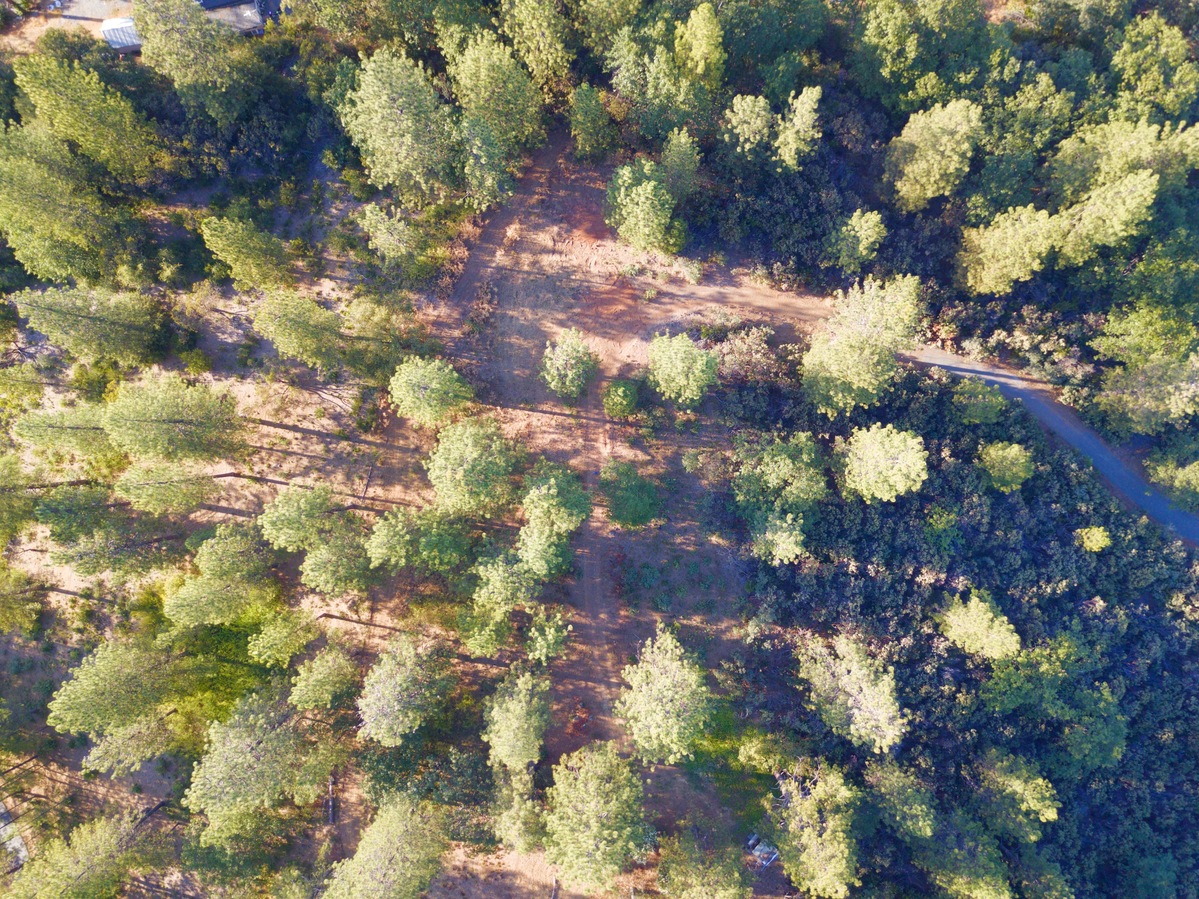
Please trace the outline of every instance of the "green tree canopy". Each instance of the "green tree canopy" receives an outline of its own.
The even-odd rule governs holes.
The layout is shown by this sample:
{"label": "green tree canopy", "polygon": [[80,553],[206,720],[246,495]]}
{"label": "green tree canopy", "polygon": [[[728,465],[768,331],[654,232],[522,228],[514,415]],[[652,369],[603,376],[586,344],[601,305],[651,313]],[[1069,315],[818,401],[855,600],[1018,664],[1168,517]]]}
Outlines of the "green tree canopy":
{"label": "green tree canopy", "polygon": [[685,407],[694,407],[702,400],[708,389],[716,382],[718,359],[715,353],[699,348],[687,334],[681,333],[672,337],[665,334],[657,334],[650,343],[648,352],[649,382],[664,398]]}
{"label": "green tree canopy", "polygon": [[360,151],[374,183],[382,187],[395,187],[406,200],[420,203],[444,191],[454,182],[455,131],[450,109],[436,92],[425,70],[407,57],[390,49],[383,49],[366,59],[359,73],[357,88],[349,93],[339,111],[346,132]]}
{"label": "green tree canopy", "polygon": [[544,735],[550,720],[549,683],[547,678],[528,672],[521,673],[513,671],[501,684],[486,705],[484,717],[487,725],[482,737],[490,746],[490,760],[493,767],[502,767],[512,772],[523,772],[531,765],[540,760]]}
{"label": "green tree canopy", "polygon": [[701,734],[713,711],[713,697],[706,683],[705,670],[689,656],[672,633],[660,628],[655,636],[643,644],[638,662],[625,668],[621,674],[629,686],[623,691],[614,708],[615,714],[623,720],[639,756],[646,762],[673,764],[690,757],[694,744]]}
{"label": "green tree canopy", "polygon": [[209,728],[204,756],[196,765],[183,803],[191,810],[204,813],[208,824],[200,840],[207,845],[220,845],[254,829],[262,812],[276,808],[286,799],[303,806],[311,803],[323,794],[328,777],[337,759],[331,742],[315,738],[302,719],[275,688],[252,694],[239,701],[229,721],[213,723]]}
{"label": "green tree canopy", "polygon": [[288,255],[284,244],[277,238],[260,230],[251,222],[230,218],[208,217],[201,222],[200,229],[208,249],[229,267],[235,284],[242,289],[262,288],[287,284],[292,279],[288,269]]}
{"label": "green tree canopy", "polygon": [[1152,10],[1149,14],[1132,19],[1124,31],[1123,42],[1112,58],[1112,68],[1120,77],[1117,105],[1125,115],[1134,120],[1145,118],[1155,120],[1187,118],[1199,96],[1199,66],[1192,57],[1191,49],[1182,30],[1166,22],[1158,11]]}
{"label": "green tree canopy", "polygon": [[822,412],[832,417],[860,406],[870,406],[877,402],[898,373],[897,354],[913,342],[921,308],[921,283],[915,276],[905,276],[884,282],[868,279],[837,296],[836,311],[824,328],[813,336],[810,348],[803,358],[803,387]]}
{"label": "green tree canopy", "polygon": [[133,235],[126,216],[106,202],[66,146],[36,121],[20,127],[12,126],[0,135],[0,230],[16,258],[30,275],[49,281],[74,281],[90,284],[113,282],[120,267],[133,261],[125,240]]}
{"label": "green tree canopy", "polygon": [[907,112],[950,99],[957,93],[980,82],[986,73],[994,43],[982,6],[975,0],[870,0],[856,19],[857,31],[850,67],[866,93],[878,99],[890,108]]}
{"label": "green tree canopy", "polygon": [[698,186],[697,180],[701,157],[696,139],[684,128],[672,130],[665,140],[660,160],[662,182],[677,204],[682,204],[694,193]]}
{"label": "green tree canopy", "polygon": [[546,819],[546,846],[548,859],[560,868],[564,882],[574,888],[586,890],[604,890],[643,846],[648,835],[642,809],[643,793],[641,782],[628,761],[621,758],[611,742],[591,744],[562,758],[554,768],[554,784],[547,792],[549,806]]}
{"label": "green tree canopy", "polygon": [[832,731],[878,753],[887,751],[903,737],[907,724],[897,702],[894,673],[871,657],[863,644],[841,634],[834,639],[831,648],[819,639],[807,639],[796,648],[800,676],[809,688],[809,702]]}
{"label": "green tree canopy", "polygon": [[302,583],[309,588],[330,596],[361,595],[378,579],[365,546],[368,530],[362,518],[347,510],[326,516],[320,523],[320,528],[308,547],[300,570]]}
{"label": "green tree canopy", "polygon": [[958,411],[963,422],[968,425],[981,424],[993,424],[999,421],[1008,404],[1002,394],[997,388],[975,377],[961,379],[953,388],[953,404]]}
{"label": "green tree canopy", "polygon": [[690,833],[685,830],[679,836],[666,838],[660,843],[661,861],[659,867],[659,880],[672,899],[749,899],[753,892],[741,853],[732,847],[713,852],[705,852]]}
{"label": "green tree canopy", "polygon": [[77,146],[84,155],[100,163],[118,180],[126,182],[143,182],[168,162],[163,142],[144,117],[124,96],[105,85],[96,72],[86,69],[76,62],[68,62],[39,53],[20,57],[14,61],[16,83],[35,106],[39,118],[57,138]]}
{"label": "green tree canopy", "polygon": [[531,73],[534,80],[548,98],[565,95],[569,89],[570,74],[569,69],[573,56],[567,45],[567,36],[571,27],[559,11],[558,6],[550,0],[501,0],[499,27],[512,41],[521,60]]}
{"label": "green tree canopy", "polygon": [[322,649],[311,659],[301,664],[297,669],[289,696],[289,702],[299,710],[330,709],[341,699],[352,692],[358,680],[358,669],[348,653],[340,646],[332,644]]}
{"label": "green tree canopy", "polygon": [[114,494],[130,502],[134,509],[158,515],[173,514],[188,514],[197,510],[218,492],[218,487],[211,475],[196,466],[155,460],[135,462],[123,473],[113,486]]}
{"label": "green tree canopy", "polygon": [[974,294],[1007,294],[1016,283],[1029,280],[1044,267],[1057,237],[1056,226],[1048,211],[1028,205],[1000,213],[987,225],[963,230],[963,246],[958,259],[966,284]]}
{"label": "green tree canopy", "polygon": [[390,382],[390,395],[398,413],[421,427],[436,427],[469,404],[474,398],[473,390],[447,361],[412,357],[400,364]]}
{"label": "green tree canopy", "polygon": [[292,358],[325,372],[332,372],[339,367],[344,357],[341,317],[335,312],[325,308],[312,299],[292,291],[274,290],[269,292],[254,312],[254,326],[260,333],[274,344],[280,355]]}
{"label": "green tree canopy", "polygon": [[969,171],[971,160],[982,133],[982,109],[968,100],[954,100],[911,115],[901,134],[889,144],[886,160],[886,177],[893,187],[898,206],[905,211],[916,212],[924,208],[934,199],[951,195]]}
{"label": "green tree canopy", "polygon": [[972,591],[968,600],[955,599],[946,608],[940,620],[940,630],[949,641],[967,653],[991,660],[1011,657],[1020,651],[1021,641],[1014,627],[985,591]]}
{"label": "green tree canopy", "polygon": [[122,384],[115,397],[104,409],[102,421],[109,438],[115,446],[137,457],[208,460],[235,454],[242,449],[241,424],[231,397],[206,386],[189,386],[178,374],[168,373],[149,377],[135,383]]}
{"label": "green tree canopy", "polygon": [[523,566],[536,577],[545,580],[563,573],[570,567],[569,540],[591,513],[591,501],[576,474],[565,468],[541,462],[526,480],[526,492],[520,503],[526,520],[518,536],[518,556]]}
{"label": "green tree canopy", "polygon": [[801,161],[813,153],[822,135],[818,122],[817,108],[822,95],[822,87],[805,87],[799,94],[791,92],[784,114],[776,117],[776,132],[774,140],[774,158],[783,170],[795,172],[801,169]]}
{"label": "green tree canopy", "polygon": [[401,635],[393,641],[367,673],[357,705],[362,721],[361,734],[387,747],[400,746],[407,737],[421,727],[431,714],[446,701],[448,692],[452,685],[444,652],[437,643],[424,643],[414,636]]}
{"label": "green tree canopy", "polygon": [[142,57],[147,64],[171,80],[182,98],[191,106],[203,108],[221,127],[228,127],[259,98],[254,78],[257,73],[247,69],[238,53],[238,35],[231,27],[208,16],[205,11],[189,0],[136,0],[132,13],[142,44]]}
{"label": "green tree canopy", "polygon": [[868,504],[876,500],[892,503],[900,496],[919,489],[928,476],[927,455],[922,438],[909,432],[898,430],[891,425],[884,426],[876,424],[867,429],[857,428],[853,430],[845,448],[842,487],[845,492],[859,496]]}
{"label": "green tree canopy", "polygon": [[887,231],[880,213],[859,208],[831,235],[827,243],[827,255],[829,263],[838,267],[847,275],[856,275],[875,258],[878,247],[886,237]]}
{"label": "green tree canopy", "polygon": [[354,856],[335,864],[324,896],[328,899],[356,899],[368,895],[386,899],[419,899],[439,869],[441,856],[449,845],[444,815],[433,806],[419,803],[400,795],[389,799],[379,810],[371,824],[363,832]]}
{"label": "green tree canopy", "polygon": [[579,159],[590,160],[602,159],[615,145],[617,136],[615,126],[611,116],[604,105],[601,92],[585,82],[574,89],[570,102],[570,125],[575,154]]}
{"label": "green tree canopy", "polygon": [[490,420],[469,419],[445,426],[439,434],[439,442],[426,464],[429,479],[436,491],[438,507],[450,514],[488,516],[505,507],[512,499],[512,477],[519,461],[513,447],[503,436],[497,424]]}
{"label": "green tree canopy", "polygon": [[17,899],[116,899],[136,866],[137,840],[137,823],[131,815],[113,817],[99,817],[75,827],[66,838],[49,838],[40,844],[37,854],[22,866],[11,884],[7,895]]}
{"label": "green tree canopy", "polygon": [[500,41],[492,31],[479,31],[472,36],[460,53],[450,58],[449,71],[459,103],[467,116],[486,124],[494,138],[505,161],[514,160],[520,150],[530,146],[544,138],[541,108],[542,100],[540,93],[529,76],[512,55],[511,49]]}
{"label": "green tree canopy", "polygon": [[674,253],[682,248],[685,236],[682,223],[673,219],[676,203],[664,180],[664,174],[658,165],[646,160],[622,165],[614,173],[608,187],[606,222],[617,231],[619,237],[638,250]]}
{"label": "green tree canopy", "polygon": [[393,572],[408,568],[447,576],[465,566],[470,559],[472,546],[470,531],[462,521],[437,509],[419,510],[395,509],[378,519],[366,544],[366,550],[374,567],[384,567]]}
{"label": "green tree canopy", "polygon": [[542,379],[555,394],[568,399],[579,398],[598,369],[598,357],[587,345],[581,331],[576,328],[568,328],[559,335],[556,341],[547,342],[545,354],[542,359],[540,372]]}
{"label": "green tree canopy", "polygon": [[779,784],[784,800],[776,811],[779,854],[786,873],[798,887],[811,895],[825,899],[839,899],[849,896],[852,888],[859,885],[857,836],[854,831],[855,818],[862,798],[861,791],[851,784],[842,769],[818,761],[802,765],[788,777],[780,779]]}
{"label": "green tree canopy", "polygon": [[1034,472],[1032,452],[1021,444],[1006,442],[996,442],[983,445],[979,450],[978,462],[991,486],[1002,493],[1010,493],[1018,489]]}
{"label": "green tree canopy", "polygon": [[1056,822],[1060,805],[1053,785],[1041,775],[1036,765],[1026,759],[992,748],[976,766],[982,785],[989,801],[987,819],[992,828],[1021,842],[1030,843],[1038,841],[1042,835],[1042,824]]}
{"label": "green tree canopy", "polygon": [[323,520],[333,512],[333,493],[330,487],[321,485],[311,488],[294,485],[282,491],[268,503],[259,517],[258,522],[266,539],[273,547],[291,552],[301,551],[312,546],[318,541],[323,530]]}
{"label": "green tree canopy", "polygon": [[149,297],[137,293],[99,289],[59,288],[41,292],[24,291],[12,297],[22,315],[27,318],[30,327],[44,334],[55,344],[83,360],[110,359],[125,365],[139,365],[155,360],[163,351],[164,321],[161,306]]}

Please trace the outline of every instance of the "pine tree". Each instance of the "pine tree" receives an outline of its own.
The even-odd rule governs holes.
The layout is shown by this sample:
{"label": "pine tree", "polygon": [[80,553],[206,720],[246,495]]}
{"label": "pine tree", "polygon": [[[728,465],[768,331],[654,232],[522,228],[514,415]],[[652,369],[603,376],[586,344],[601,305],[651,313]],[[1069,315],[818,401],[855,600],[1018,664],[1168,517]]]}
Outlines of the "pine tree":
{"label": "pine tree", "polygon": [[292,280],[288,268],[288,255],[284,244],[272,235],[261,231],[249,222],[226,218],[209,217],[203,220],[200,227],[206,245],[212,253],[229,267],[235,284],[240,289],[259,289],[285,285]]}
{"label": "pine tree", "polygon": [[1037,842],[1042,836],[1042,824],[1056,822],[1060,805],[1053,785],[1041,775],[1036,765],[1027,759],[991,748],[976,767],[989,801],[986,819],[993,830],[1022,842],[1029,843]]}
{"label": "pine tree", "polygon": [[894,673],[870,656],[861,644],[846,636],[835,637],[831,649],[818,639],[809,639],[796,648],[800,677],[809,687],[811,705],[833,732],[877,753],[886,752],[902,738],[907,724],[896,699]]}
{"label": "pine tree", "polygon": [[822,87],[816,86],[805,88],[799,94],[791,93],[785,114],[776,117],[776,131],[774,141],[774,157],[785,171],[798,171],[801,167],[801,161],[813,153],[822,135],[818,122],[817,108],[822,95]]}
{"label": "pine tree", "polygon": [[678,206],[682,204],[696,191],[700,156],[697,142],[686,128],[672,130],[665,140],[660,160],[662,182]]}
{"label": "pine tree", "polygon": [[614,121],[604,105],[600,91],[585,82],[572,92],[570,104],[570,125],[576,158],[587,160],[601,160],[615,145],[617,136]]}
{"label": "pine tree", "polygon": [[44,334],[55,344],[83,360],[111,359],[121,364],[133,366],[153,361],[163,353],[164,319],[160,305],[145,295],[100,289],[58,288],[40,292],[24,291],[11,297],[31,328]]}
{"label": "pine tree", "polygon": [[682,248],[686,236],[682,224],[673,219],[676,203],[664,181],[664,174],[655,163],[644,161],[620,166],[614,173],[607,189],[605,221],[616,230],[620,238],[638,250],[672,253]]}
{"label": "pine tree", "polygon": [[967,286],[974,294],[1007,294],[1016,283],[1029,280],[1044,267],[1058,235],[1056,224],[1048,212],[1029,205],[998,214],[989,225],[963,230],[963,246],[957,260]]}
{"label": "pine tree", "polygon": [[511,40],[521,60],[547,98],[565,95],[569,89],[570,71],[573,55],[567,47],[567,37],[570,27],[552,0],[501,0],[499,27]]}
{"label": "pine tree", "polygon": [[411,357],[399,365],[390,383],[390,396],[398,414],[411,420],[420,427],[436,427],[469,404],[474,398],[473,390],[448,362],[438,359],[426,359]]}
{"label": "pine tree", "polygon": [[292,705],[301,710],[328,709],[353,692],[358,678],[358,669],[346,651],[338,645],[330,644],[298,667],[288,699]]}
{"label": "pine tree", "polygon": [[968,100],[954,100],[912,115],[901,133],[888,146],[886,161],[886,177],[893,187],[899,208],[908,212],[917,212],[925,208],[933,199],[950,196],[968,173],[972,157],[982,134],[982,109]]}
{"label": "pine tree", "polygon": [[716,382],[718,359],[714,353],[700,348],[684,332],[671,337],[660,333],[651,340],[648,351],[649,383],[666,399],[686,408],[697,406],[710,387]]}
{"label": "pine tree", "polygon": [[270,291],[256,310],[254,316],[254,326],[263,336],[272,341],[280,355],[292,358],[326,373],[336,371],[344,357],[342,326],[341,318],[337,313],[322,307],[314,300],[293,291]]}
{"label": "pine tree", "polygon": [[613,743],[592,744],[563,757],[554,768],[554,785],[548,789],[547,835],[546,839],[547,857],[560,868],[563,880],[573,888],[592,891],[606,889],[625,866],[642,848],[648,835],[642,809],[643,795],[642,785],[629,762],[619,757]]}
{"label": "pine tree", "polygon": [[452,683],[441,647],[431,643],[423,644],[414,636],[400,635],[389,645],[366,675],[357,705],[362,719],[362,735],[388,747],[400,746],[410,734],[416,731],[445,700]]}
{"label": "pine tree", "polygon": [[37,854],[20,868],[7,893],[13,899],[98,899],[118,896],[136,866],[137,844],[137,823],[131,815],[99,817],[75,827],[66,838],[49,838],[40,846]]}
{"label": "pine tree", "polygon": [[568,399],[577,399],[586,388],[588,383],[598,370],[599,362],[598,356],[588,347],[581,332],[576,328],[569,328],[562,332],[556,341],[547,342],[540,369],[542,379],[553,393]]}
{"label": "pine tree", "polygon": [[855,428],[845,446],[842,480],[842,488],[845,493],[860,496],[867,504],[877,500],[893,502],[900,496],[919,489],[928,476],[927,461],[928,455],[922,438],[912,433],[898,430],[891,425],[884,426],[876,424],[867,429]]}
{"label": "pine tree", "polygon": [[125,244],[126,219],[106,203],[66,148],[36,120],[32,124],[8,128],[0,137],[0,229],[17,260],[32,276],[49,281],[95,284],[111,281],[119,263],[129,259]]}
{"label": "pine tree", "polygon": [[189,386],[175,373],[146,378],[139,382],[122,384],[113,400],[104,409],[102,421],[109,438],[115,446],[137,457],[208,460],[235,454],[242,448],[241,425],[231,398],[206,386]]}
{"label": "pine tree", "polygon": [[1006,442],[996,442],[983,445],[979,450],[978,462],[991,486],[1002,493],[1010,493],[1018,489],[1034,472],[1032,453],[1021,444]]}
{"label": "pine tree", "polygon": [[679,836],[666,838],[660,843],[661,861],[659,867],[659,881],[672,899],[749,899],[753,891],[740,852],[731,847],[717,852],[705,852],[685,829]]}
{"label": "pine tree", "polygon": [[374,567],[383,567],[394,573],[406,569],[447,576],[466,565],[470,558],[472,545],[471,534],[465,523],[436,509],[415,511],[396,508],[378,519],[366,544],[366,550]]}
{"label": "pine tree", "polygon": [[311,488],[294,485],[282,491],[266,506],[258,519],[258,523],[267,542],[277,549],[295,552],[310,548],[320,541],[325,528],[324,522],[333,513],[333,493],[330,487],[321,485]]}
{"label": "pine tree", "polygon": [[185,102],[192,106],[202,108],[222,127],[228,127],[257,100],[256,73],[241,65],[237,53],[238,35],[228,26],[210,18],[192,0],[137,0],[133,9],[133,18],[142,43],[142,57],[147,64],[170,79]]}
{"label": "pine tree", "polygon": [[502,768],[514,773],[524,772],[541,758],[543,737],[550,721],[549,680],[528,672],[520,673],[513,671],[500,685],[487,704],[484,715],[486,724],[483,738],[490,746],[490,762],[494,768]]}
{"label": "pine tree", "polygon": [[802,765],[788,777],[778,780],[784,801],[776,814],[780,831],[778,838],[779,853],[784,869],[795,885],[809,894],[824,899],[841,899],[850,895],[851,888],[859,885],[857,839],[854,832],[855,818],[861,802],[861,791],[851,785],[842,769],[822,762]]}
{"label": "pine tree", "polygon": [[436,491],[438,507],[449,514],[487,517],[505,507],[512,499],[512,477],[517,467],[517,457],[511,445],[504,437],[494,421],[469,419],[445,426],[440,432],[438,444],[426,464],[429,479]]}
{"label": "pine tree", "polygon": [[438,871],[440,858],[449,845],[444,815],[433,806],[417,803],[403,794],[389,798],[363,833],[353,857],[334,864],[325,899],[358,899],[367,895],[381,899],[419,899]]}
{"label": "pine tree", "polygon": [[153,514],[188,514],[195,511],[212,498],[218,489],[211,475],[196,467],[172,462],[146,461],[136,463],[124,472],[113,486],[114,494],[129,501],[135,509]]}
{"label": "pine tree", "polygon": [[167,163],[165,148],[160,138],[129,100],[104,84],[97,73],[86,69],[76,62],[69,63],[43,54],[33,54],[15,59],[14,68],[17,84],[35,106],[38,117],[57,138],[77,146],[82,153],[100,163],[118,180],[133,183],[145,181]]}
{"label": "pine tree", "polygon": [[212,723],[208,730],[205,753],[196,766],[182,803],[194,812],[202,812],[208,822],[200,841],[205,845],[221,845],[253,829],[262,813],[278,807],[286,799],[302,806],[313,803],[323,793],[329,774],[338,758],[332,743],[317,738],[311,727],[284,700],[278,688],[270,688],[240,699],[228,721]]}
{"label": "pine tree", "polygon": [[381,187],[395,187],[407,201],[417,203],[433,198],[452,184],[455,150],[454,128],[450,109],[437,94],[425,70],[405,56],[384,48],[363,62],[356,87],[338,110],[347,133],[358,148],[375,184]]}
{"label": "pine tree", "polygon": [[531,146],[544,138],[540,93],[529,76],[512,55],[510,48],[500,42],[494,32],[480,31],[475,34],[461,51],[450,59],[449,72],[460,104],[466,116],[486,124],[498,144],[500,152],[506,162],[514,161],[520,150]]}
{"label": "pine tree", "polygon": [[1154,120],[1188,118],[1199,95],[1199,67],[1194,60],[1185,35],[1180,29],[1166,22],[1157,10],[1146,15],[1133,18],[1125,28],[1122,44],[1112,57],[1112,70],[1120,76],[1117,104],[1127,117],[1135,121],[1147,118]]}
{"label": "pine tree", "polygon": [[919,316],[922,290],[919,278],[905,276],[884,282],[869,279],[837,297],[836,311],[823,330],[813,336],[810,347],[803,360],[803,386],[819,410],[831,418],[860,406],[867,407],[876,403],[898,374],[897,354],[913,342]]}
{"label": "pine tree", "polygon": [[949,641],[967,653],[991,660],[1011,657],[1020,651],[1022,641],[1010,622],[985,591],[972,591],[968,601],[954,600],[944,611],[940,620],[940,630]]}
{"label": "pine tree", "polygon": [[655,636],[643,645],[638,662],[625,668],[621,674],[629,686],[621,695],[614,708],[615,714],[623,720],[639,756],[646,762],[674,764],[691,756],[694,745],[712,714],[713,698],[702,669],[686,652],[673,634],[660,628]]}
{"label": "pine tree", "polygon": [[829,238],[826,251],[829,263],[838,267],[847,275],[856,275],[874,259],[878,248],[888,233],[879,212],[857,209]]}

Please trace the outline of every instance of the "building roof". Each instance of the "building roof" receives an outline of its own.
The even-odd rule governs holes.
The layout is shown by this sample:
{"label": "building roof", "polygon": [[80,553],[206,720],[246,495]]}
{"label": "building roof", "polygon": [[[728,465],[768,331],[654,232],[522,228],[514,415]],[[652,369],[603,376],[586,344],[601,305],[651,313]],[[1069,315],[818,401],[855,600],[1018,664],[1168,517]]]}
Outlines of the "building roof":
{"label": "building roof", "polygon": [[252,1],[248,2],[241,2],[215,9],[207,9],[206,14],[210,19],[221,22],[242,33],[260,31],[264,26],[264,19],[256,3]]}
{"label": "building roof", "polygon": [[123,17],[104,20],[101,24],[101,35],[114,49],[126,51],[137,50],[141,45],[141,41],[136,29],[132,18]]}

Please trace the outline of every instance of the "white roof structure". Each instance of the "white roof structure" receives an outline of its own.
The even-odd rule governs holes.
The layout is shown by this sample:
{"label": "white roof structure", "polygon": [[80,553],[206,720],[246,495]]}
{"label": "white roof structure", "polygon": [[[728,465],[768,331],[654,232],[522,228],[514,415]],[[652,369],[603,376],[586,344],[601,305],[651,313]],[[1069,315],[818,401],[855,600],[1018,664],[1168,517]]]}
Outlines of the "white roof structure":
{"label": "white roof structure", "polygon": [[104,20],[101,25],[101,36],[115,49],[122,51],[133,51],[141,48],[141,41],[136,29],[132,18],[123,17]]}

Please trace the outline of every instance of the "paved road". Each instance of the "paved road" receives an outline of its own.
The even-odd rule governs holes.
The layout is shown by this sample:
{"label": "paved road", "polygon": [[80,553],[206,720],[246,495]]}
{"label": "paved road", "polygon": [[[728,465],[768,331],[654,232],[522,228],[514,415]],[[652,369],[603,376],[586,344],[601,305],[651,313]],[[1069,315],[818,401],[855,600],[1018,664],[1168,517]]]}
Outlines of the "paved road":
{"label": "paved road", "polygon": [[1020,400],[1029,413],[1047,429],[1089,460],[1111,489],[1126,502],[1138,508],[1169,532],[1193,545],[1199,546],[1199,516],[1177,508],[1133,466],[1120,457],[1099,435],[1082,421],[1074,411],[1057,400],[1047,385],[1019,371],[995,364],[969,359],[926,345],[907,355],[909,360],[922,365],[939,367],[961,376],[973,375],[995,386],[1007,397]]}

